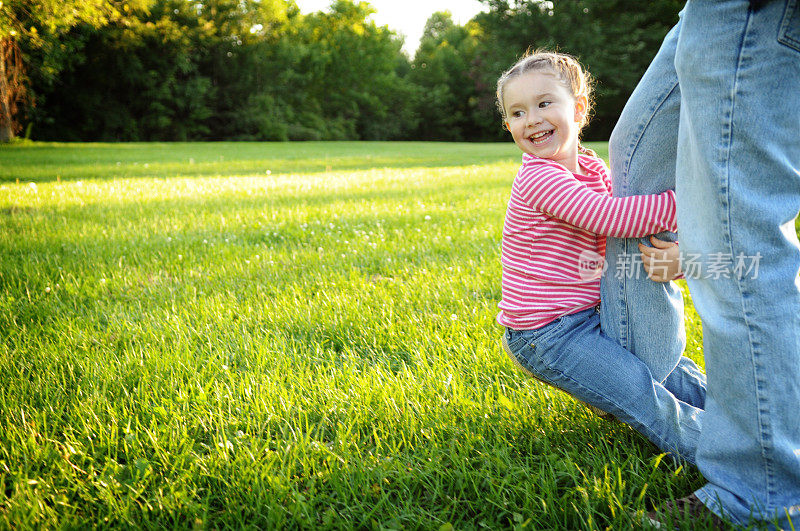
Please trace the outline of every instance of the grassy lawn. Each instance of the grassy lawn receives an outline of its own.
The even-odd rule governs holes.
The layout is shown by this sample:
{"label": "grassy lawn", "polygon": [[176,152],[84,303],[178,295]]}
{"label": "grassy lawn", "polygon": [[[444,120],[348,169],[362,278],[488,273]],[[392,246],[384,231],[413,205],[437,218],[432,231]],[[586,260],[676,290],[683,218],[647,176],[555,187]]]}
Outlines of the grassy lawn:
{"label": "grassy lawn", "polygon": [[[466,529],[477,528],[578,529],[635,528],[633,513],[701,486],[702,479],[694,468],[677,468],[641,436],[619,423],[601,421],[567,396],[523,377],[501,353],[495,316],[500,295],[499,249],[504,212],[519,156],[513,143],[499,144],[362,143],[18,144],[0,149],[0,527],[275,528]],[[699,319],[688,307],[689,354],[700,362]],[[606,144],[589,145],[606,155]]]}

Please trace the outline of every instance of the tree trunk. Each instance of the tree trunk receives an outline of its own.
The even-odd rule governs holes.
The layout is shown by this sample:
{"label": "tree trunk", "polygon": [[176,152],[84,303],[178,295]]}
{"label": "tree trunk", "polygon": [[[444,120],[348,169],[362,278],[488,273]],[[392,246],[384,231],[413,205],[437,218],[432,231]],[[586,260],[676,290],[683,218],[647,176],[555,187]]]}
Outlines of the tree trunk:
{"label": "tree trunk", "polygon": [[13,140],[18,124],[14,116],[17,110],[17,103],[24,95],[24,87],[21,82],[22,72],[21,56],[16,42],[10,38],[0,39],[0,142],[4,143]]}

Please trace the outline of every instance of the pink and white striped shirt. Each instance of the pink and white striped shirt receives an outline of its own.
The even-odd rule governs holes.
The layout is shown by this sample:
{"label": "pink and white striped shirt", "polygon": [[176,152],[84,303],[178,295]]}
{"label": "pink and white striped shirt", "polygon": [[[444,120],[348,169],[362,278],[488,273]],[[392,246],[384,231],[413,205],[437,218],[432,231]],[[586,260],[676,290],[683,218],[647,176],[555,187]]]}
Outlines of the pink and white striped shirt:
{"label": "pink and white striped shirt", "polygon": [[597,305],[600,301],[600,278],[605,250],[605,236],[641,237],[667,230],[675,232],[675,194],[671,190],[657,195],[632,196],[623,198],[611,197],[611,186],[608,168],[600,158],[579,154],[579,163],[588,175],[574,174],[557,162],[524,154],[522,164],[514,181],[504,224],[502,244],[502,299],[497,320],[501,325],[515,329],[532,329],[541,327],[561,316],[574,313]]}

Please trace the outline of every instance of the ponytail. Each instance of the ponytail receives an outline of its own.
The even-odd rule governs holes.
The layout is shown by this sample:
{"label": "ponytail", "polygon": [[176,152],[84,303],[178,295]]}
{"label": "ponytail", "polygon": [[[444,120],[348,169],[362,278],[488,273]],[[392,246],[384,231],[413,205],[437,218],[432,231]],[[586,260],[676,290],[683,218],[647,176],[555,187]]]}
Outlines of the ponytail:
{"label": "ponytail", "polygon": [[579,153],[590,156],[595,158],[599,158],[595,151],[592,150],[583,146],[583,145],[579,143],[577,148]]}

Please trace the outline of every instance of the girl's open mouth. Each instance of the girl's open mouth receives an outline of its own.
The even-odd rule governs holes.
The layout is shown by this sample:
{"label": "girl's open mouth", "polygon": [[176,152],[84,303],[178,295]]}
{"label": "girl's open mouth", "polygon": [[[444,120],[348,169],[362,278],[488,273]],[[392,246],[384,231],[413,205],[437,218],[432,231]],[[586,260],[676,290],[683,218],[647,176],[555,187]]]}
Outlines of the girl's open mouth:
{"label": "girl's open mouth", "polygon": [[535,144],[541,144],[545,142],[551,138],[555,130],[544,131],[530,136],[529,140]]}

